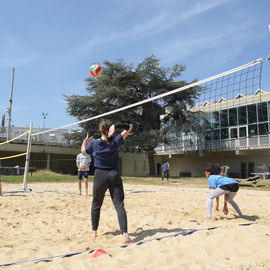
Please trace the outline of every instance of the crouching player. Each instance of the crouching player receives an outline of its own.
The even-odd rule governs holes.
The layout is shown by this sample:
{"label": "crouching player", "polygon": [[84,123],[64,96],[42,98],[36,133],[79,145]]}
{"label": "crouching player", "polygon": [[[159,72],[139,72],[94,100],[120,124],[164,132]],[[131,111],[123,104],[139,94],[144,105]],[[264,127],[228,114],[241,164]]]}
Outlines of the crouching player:
{"label": "crouching player", "polygon": [[220,175],[221,170],[220,166],[214,165],[212,165],[205,169],[205,175],[208,179],[209,189],[215,189],[211,192],[210,192],[207,198],[207,214],[209,219],[213,218],[212,217],[212,213],[213,199],[223,195],[225,194],[223,211],[227,216],[228,212],[227,202],[229,202],[241,218],[243,216],[241,211],[240,209],[234,200],[233,200],[236,195],[238,190],[239,190],[239,185],[237,181],[231,178],[224,176]]}

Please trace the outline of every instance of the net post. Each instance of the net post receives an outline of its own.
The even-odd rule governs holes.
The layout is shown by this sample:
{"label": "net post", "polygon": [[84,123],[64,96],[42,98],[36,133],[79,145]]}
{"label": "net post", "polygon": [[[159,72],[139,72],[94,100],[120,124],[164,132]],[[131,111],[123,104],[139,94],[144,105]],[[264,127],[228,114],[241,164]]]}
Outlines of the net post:
{"label": "net post", "polygon": [[30,149],[31,139],[32,129],[32,125],[33,125],[31,121],[30,125],[28,139],[27,149],[25,165],[24,172],[23,185],[23,189],[26,190],[27,190],[28,174],[29,169],[30,155]]}

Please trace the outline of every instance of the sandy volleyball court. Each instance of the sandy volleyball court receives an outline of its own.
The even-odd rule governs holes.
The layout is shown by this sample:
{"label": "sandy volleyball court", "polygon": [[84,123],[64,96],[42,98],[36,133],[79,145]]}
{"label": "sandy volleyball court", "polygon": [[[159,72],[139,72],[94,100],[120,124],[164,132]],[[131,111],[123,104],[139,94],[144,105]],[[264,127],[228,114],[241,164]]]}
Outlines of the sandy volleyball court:
{"label": "sandy volleyball court", "polygon": [[[30,260],[31,262],[20,263],[5,267],[3,269],[135,269],[263,269],[270,269],[270,193],[266,191],[255,191],[241,189],[235,199],[245,215],[245,219],[236,218],[233,209],[229,206],[230,213],[225,217],[222,212],[213,211],[214,221],[206,220],[206,197],[208,192],[207,188],[193,188],[185,187],[124,185],[125,191],[125,203],[128,216],[129,234],[137,243],[124,248],[121,244],[122,238],[120,234],[116,215],[110,197],[106,196],[102,207],[100,225],[97,239],[90,239],[91,226],[90,221],[91,195],[87,197],[77,195],[77,182],[56,184],[31,184],[32,192],[22,193],[5,193],[5,197],[0,197],[0,264],[4,264]],[[92,258],[93,253],[88,253],[95,249],[104,249],[112,256],[104,255],[97,258]],[[21,185],[4,184],[4,192],[9,192],[21,189]],[[79,252],[73,256],[61,257],[60,255],[69,255]],[[211,230],[206,230],[213,227],[218,227]],[[192,234],[192,229],[197,229]]]}

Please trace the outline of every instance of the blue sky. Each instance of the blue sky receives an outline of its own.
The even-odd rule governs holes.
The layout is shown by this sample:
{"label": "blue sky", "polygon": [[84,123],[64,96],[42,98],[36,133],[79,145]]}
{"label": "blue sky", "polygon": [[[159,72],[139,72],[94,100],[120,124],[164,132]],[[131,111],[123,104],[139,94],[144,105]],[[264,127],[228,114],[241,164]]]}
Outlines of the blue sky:
{"label": "blue sky", "polygon": [[[16,0],[8,1],[0,0],[0,116],[4,114],[9,106],[12,68],[15,67],[15,74],[12,113],[12,125],[25,127],[32,121],[35,128],[43,127],[43,112],[48,113],[45,123],[47,128],[59,127],[76,121],[76,119],[67,115],[63,95],[86,94],[84,81],[89,75],[89,67],[94,63],[101,63],[105,60],[114,61],[121,58],[128,63],[139,63],[146,57],[153,54],[161,59],[164,66],[171,66],[177,63],[185,64],[187,69],[182,78],[189,81],[195,78],[203,79],[262,57],[265,59],[270,53],[270,33],[268,27],[270,23],[270,0],[264,0],[162,0],[105,0],[101,1],[79,0]],[[270,91],[270,62],[265,61],[263,67],[262,88]]]}

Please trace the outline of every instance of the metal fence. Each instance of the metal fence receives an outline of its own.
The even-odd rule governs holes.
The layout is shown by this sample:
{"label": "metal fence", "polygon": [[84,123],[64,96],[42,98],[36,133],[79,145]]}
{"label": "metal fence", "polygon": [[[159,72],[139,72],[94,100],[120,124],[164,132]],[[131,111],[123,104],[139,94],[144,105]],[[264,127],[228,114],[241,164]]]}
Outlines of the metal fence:
{"label": "metal fence", "polygon": [[[49,132],[49,133],[32,136],[32,144],[49,144],[62,146],[66,147],[70,146],[74,146],[74,143],[68,139],[66,135],[69,133],[69,129],[60,129],[53,132]],[[20,135],[29,130],[29,128],[27,127],[16,127],[12,126],[10,129],[9,139],[15,138]],[[0,142],[3,142],[7,140],[7,131],[3,126],[0,130]],[[28,134],[27,134],[17,139],[16,138],[16,143],[27,143],[28,138]],[[41,128],[33,128],[32,131],[33,134],[36,133],[47,130],[49,129]]]}

